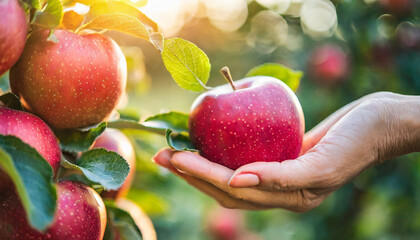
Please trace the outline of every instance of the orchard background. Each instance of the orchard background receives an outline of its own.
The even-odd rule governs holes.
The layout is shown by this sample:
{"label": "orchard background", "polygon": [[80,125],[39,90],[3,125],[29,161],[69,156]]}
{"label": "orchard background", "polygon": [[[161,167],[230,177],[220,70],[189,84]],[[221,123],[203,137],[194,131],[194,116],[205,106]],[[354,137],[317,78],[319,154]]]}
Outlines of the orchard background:
{"label": "orchard background", "polygon": [[[340,107],[351,101],[376,91],[391,91],[403,94],[420,94],[420,55],[419,0],[350,0],[322,1],[286,0],[280,1],[224,0],[150,0],[146,1],[134,1],[146,15],[158,23],[160,30],[166,39],[177,36],[193,42],[207,54],[212,65],[208,86],[220,85],[225,81],[217,71],[227,64],[230,68],[234,79],[242,78],[252,67],[268,62],[279,63],[304,72],[296,93],[302,105],[307,131]],[[316,209],[303,214],[297,214],[281,210],[254,212],[223,210],[213,201],[149,160],[159,149],[166,146],[164,137],[143,130],[123,130],[133,144],[136,154],[136,174],[127,198],[138,204],[152,219],[159,239],[222,239],[215,236],[219,230],[235,239],[415,239],[420,233],[420,154],[413,154],[401,157],[398,161],[392,160],[366,171],[351,183],[338,190]],[[128,72],[127,93],[119,111],[122,116],[143,120],[158,113],[175,110],[188,113],[191,104],[198,94],[180,89],[166,70],[159,51],[149,42],[127,35],[108,30],[105,35],[111,36],[121,47],[127,59]],[[5,92],[9,89],[7,73],[1,77],[0,88]],[[332,58],[324,65],[320,64],[328,55]]]}

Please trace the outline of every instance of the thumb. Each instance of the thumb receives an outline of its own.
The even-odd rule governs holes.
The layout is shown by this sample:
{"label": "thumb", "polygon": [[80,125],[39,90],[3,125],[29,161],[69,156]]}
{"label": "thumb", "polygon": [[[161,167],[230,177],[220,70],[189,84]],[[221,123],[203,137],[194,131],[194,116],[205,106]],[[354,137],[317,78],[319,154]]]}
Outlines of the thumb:
{"label": "thumb", "polygon": [[274,191],[292,191],[307,188],[314,188],[318,187],[320,183],[324,181],[325,177],[322,173],[326,171],[320,171],[318,164],[313,164],[316,158],[312,158],[309,153],[294,160],[287,160],[280,163],[278,162],[257,162],[245,165],[236,170],[229,181],[229,186],[237,188],[255,187],[263,190]]}

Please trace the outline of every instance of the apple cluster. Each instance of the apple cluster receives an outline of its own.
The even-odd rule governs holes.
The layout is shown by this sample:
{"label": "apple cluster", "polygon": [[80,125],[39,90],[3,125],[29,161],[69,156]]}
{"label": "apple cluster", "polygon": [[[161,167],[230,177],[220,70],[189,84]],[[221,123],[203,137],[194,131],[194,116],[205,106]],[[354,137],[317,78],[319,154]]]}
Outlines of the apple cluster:
{"label": "apple cluster", "polygon": [[127,161],[131,169],[128,177],[120,189],[113,191],[103,191],[100,195],[90,187],[79,182],[67,180],[61,181],[58,175],[61,167],[62,155],[59,142],[52,129],[72,129],[89,127],[107,119],[115,109],[125,90],[127,72],[125,58],[120,48],[111,38],[93,31],[83,31],[77,34],[66,30],[55,30],[56,43],[49,40],[50,29],[32,29],[29,35],[26,15],[18,0],[6,0],[0,2],[0,76],[10,69],[10,84],[12,92],[19,98],[26,111],[20,111],[0,106],[0,135],[13,135],[36,150],[50,165],[53,170],[57,195],[57,206],[53,222],[45,232],[39,232],[30,226],[21,200],[12,179],[0,167],[0,239],[103,239],[107,218],[103,198],[117,199],[125,196],[133,178],[135,170],[135,156],[133,147],[128,139],[121,131],[107,128],[96,140],[90,148],[101,148],[118,153]]}

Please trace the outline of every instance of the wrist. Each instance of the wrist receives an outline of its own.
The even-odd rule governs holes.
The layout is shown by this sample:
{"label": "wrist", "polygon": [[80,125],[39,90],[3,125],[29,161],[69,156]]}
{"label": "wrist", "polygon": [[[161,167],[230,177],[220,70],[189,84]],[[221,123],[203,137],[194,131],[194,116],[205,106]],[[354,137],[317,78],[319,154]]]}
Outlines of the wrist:
{"label": "wrist", "polygon": [[378,128],[380,145],[378,143],[378,157],[377,161],[380,163],[390,158],[406,154],[413,152],[420,151],[420,96],[407,96],[396,94],[391,98],[387,98],[380,102],[381,108],[381,113],[377,123]]}

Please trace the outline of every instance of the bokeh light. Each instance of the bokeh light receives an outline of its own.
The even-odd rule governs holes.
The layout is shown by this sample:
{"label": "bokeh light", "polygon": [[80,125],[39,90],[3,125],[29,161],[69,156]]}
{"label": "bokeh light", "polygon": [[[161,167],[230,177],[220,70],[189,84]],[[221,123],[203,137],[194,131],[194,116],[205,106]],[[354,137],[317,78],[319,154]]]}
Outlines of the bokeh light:
{"label": "bokeh light", "polygon": [[337,17],[336,10],[334,6],[330,1],[326,0],[309,0],[304,2],[301,8],[300,14],[301,18],[301,24],[304,32],[311,36],[315,38],[323,38],[332,36],[333,33],[337,25]]}
{"label": "bokeh light", "polygon": [[257,49],[262,52],[268,53],[274,51],[277,47],[282,45],[286,42],[288,34],[288,26],[286,20],[282,16],[275,12],[266,10],[267,11],[261,11],[256,15],[253,18],[251,22],[251,28],[247,38],[249,44]]}

